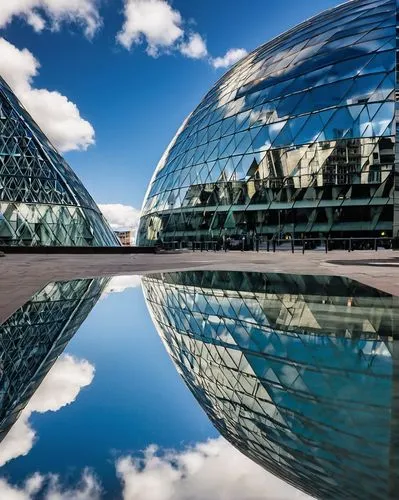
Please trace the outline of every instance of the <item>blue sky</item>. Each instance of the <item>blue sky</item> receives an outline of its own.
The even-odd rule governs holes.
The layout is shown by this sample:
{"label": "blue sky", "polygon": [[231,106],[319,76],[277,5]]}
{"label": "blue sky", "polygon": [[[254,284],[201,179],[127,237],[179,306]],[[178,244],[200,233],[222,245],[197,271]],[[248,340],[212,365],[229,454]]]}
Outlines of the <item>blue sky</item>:
{"label": "blue sky", "polygon": [[[290,0],[252,0],[245,2],[226,0],[167,1],[161,0],[31,0],[29,4],[24,0],[0,0],[0,71],[39,124],[64,153],[73,168],[98,203],[108,205],[107,214],[115,227],[135,224],[148,183],[160,157],[184,119],[227,68],[229,61],[217,61],[233,50],[250,51],[278,34],[315,14],[338,4],[337,0],[304,1]],[[135,465],[134,457],[153,443],[164,449],[176,449],[171,459],[178,464],[187,459],[184,450],[191,444],[189,457],[222,472],[217,479],[206,474],[205,466],[188,478],[193,489],[208,480],[209,491],[228,491],[226,498],[245,500],[240,487],[248,490],[250,498],[295,498],[294,493],[222,442],[204,414],[178,376],[157,335],[146,310],[140,289],[136,287],[101,300],[68,347],[69,357],[61,359],[62,368],[69,376],[66,395],[56,386],[60,400],[56,412],[36,399],[33,409],[19,427],[19,437],[28,437],[19,450],[5,460],[0,447],[0,459],[6,462],[0,477],[0,498],[31,499],[32,483],[22,485],[26,477],[36,478],[37,485],[50,472],[57,474],[65,484],[83,476],[81,500],[99,498],[95,491],[96,479],[111,490],[124,482],[126,500],[152,500],[145,493],[152,471],[156,470],[164,488],[176,482],[166,461],[154,459],[151,449],[141,472]],[[161,9],[160,21],[155,26],[143,4],[151,4],[153,17]],[[129,19],[129,6],[140,10],[139,19]],[[56,498],[70,500],[78,496],[68,490]],[[185,500],[184,494],[151,498]],[[127,19],[129,26],[117,40]],[[234,483],[238,476],[242,482],[241,486]],[[60,492],[54,483],[50,489]]]}
{"label": "blue sky", "polygon": [[[29,66],[29,62],[23,61],[14,69],[19,52],[11,53],[9,45],[0,57],[0,68],[17,93],[39,123],[56,143],[62,144],[68,161],[99,204],[120,204],[139,209],[152,174],[161,155],[186,116],[191,112],[211,86],[227,69],[213,67],[211,58],[222,57],[231,49],[243,49],[250,51],[285,30],[313,15],[340,2],[328,0],[299,2],[295,0],[252,0],[242,3],[225,0],[175,1],[168,3],[164,0],[73,0],[34,0],[30,3],[38,8],[27,8],[22,0],[7,1],[0,4],[0,35],[19,51],[26,48],[40,64],[29,82],[30,89],[45,89],[58,92],[78,107],[79,116],[92,126],[91,134],[85,129],[79,134],[79,120],[62,122],[61,108],[55,100],[38,103],[38,96],[28,92],[21,82],[26,76],[14,78],[23,65]],[[153,3],[153,11],[142,10],[141,19],[130,19],[138,43],[133,42],[129,50],[117,38],[127,18],[129,6],[137,10],[137,4]],[[160,15],[165,27],[155,26],[172,37],[154,48],[159,54],[148,53],[148,42],[155,29],[148,20],[162,4],[169,9]],[[189,57],[182,54],[181,45],[188,42],[193,34],[200,35],[208,54],[197,52]],[[106,213],[117,226],[126,218],[137,219],[137,212],[118,213],[116,208]],[[77,136],[65,146],[65,141],[75,130]],[[80,146],[81,151],[69,151]],[[50,107],[54,116],[48,116]]]}
{"label": "blue sky", "polygon": [[[202,97],[235,60],[283,31],[338,2],[331,0],[299,2],[295,0],[252,0],[240,3],[227,0],[176,1],[154,0],[3,0],[0,4],[0,72],[42,128],[60,149],[97,202],[102,206],[114,227],[134,226],[147,186],[158,161],[184,119],[200,101]],[[0,449],[0,462],[5,463],[0,478],[0,497],[32,499],[32,492],[46,481],[50,482],[49,491],[61,492],[57,477],[69,486],[81,476],[80,498],[91,500],[99,497],[96,485],[100,482],[108,488],[124,485],[124,498],[128,500],[159,498],[185,499],[169,462],[156,457],[151,447],[139,469],[135,456],[151,445],[176,450],[170,459],[182,472],[191,459],[203,465],[187,479],[191,489],[206,485],[209,491],[227,491],[227,498],[244,500],[243,488],[254,498],[262,498],[265,491],[274,498],[293,498],[293,491],[257,467],[221,440],[178,376],[161,343],[146,311],[140,289],[136,288],[101,301],[68,347],[69,356],[58,361],[53,375],[68,374],[63,391],[47,382],[23,419],[19,419],[13,449]],[[151,497],[144,493],[155,470],[163,488],[175,488],[176,494]],[[68,489],[56,498],[77,498],[77,491]],[[212,474],[219,468],[224,474]],[[22,483],[29,476],[30,482]]]}
{"label": "blue sky", "polygon": [[9,462],[3,470],[14,483],[36,471],[45,474],[50,471],[65,476],[69,475],[76,480],[85,466],[95,470],[108,491],[118,488],[114,462],[120,454],[133,453],[138,454],[152,444],[165,448],[180,448],[218,435],[201,408],[184,385],[165,350],[148,314],[141,289],[137,278],[131,277],[127,281],[135,286],[121,293],[110,294],[99,301],[96,307],[67,347],[66,352],[78,360],[87,360],[95,369],[91,383],[84,387],[75,401],[57,412],[33,413],[30,419],[30,424],[36,434],[35,443],[26,456]]}
{"label": "blue sky", "polygon": [[57,360],[0,446],[0,498],[20,500],[188,500],[268,500],[289,500],[309,498],[262,469],[221,438],[179,376],[156,331],[146,307],[138,276],[113,278],[102,297],[66,348],[65,353]]}

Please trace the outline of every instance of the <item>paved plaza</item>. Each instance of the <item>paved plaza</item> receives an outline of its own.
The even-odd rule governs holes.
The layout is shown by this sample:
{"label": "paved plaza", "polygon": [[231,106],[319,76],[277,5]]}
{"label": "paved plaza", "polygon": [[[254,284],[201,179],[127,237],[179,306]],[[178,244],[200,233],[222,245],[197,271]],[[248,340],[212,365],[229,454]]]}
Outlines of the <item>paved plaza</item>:
{"label": "paved plaza", "polygon": [[60,255],[10,254],[0,259],[0,323],[4,320],[48,282],[91,277],[125,275],[142,275],[157,272],[199,269],[230,270],[301,274],[345,276],[389,293],[399,296],[399,254],[390,250],[381,250],[377,252],[365,251],[354,252],[332,251],[327,254],[321,251],[310,251],[304,254],[284,251],[274,253],[236,252],[185,252],[150,254],[116,255]]}

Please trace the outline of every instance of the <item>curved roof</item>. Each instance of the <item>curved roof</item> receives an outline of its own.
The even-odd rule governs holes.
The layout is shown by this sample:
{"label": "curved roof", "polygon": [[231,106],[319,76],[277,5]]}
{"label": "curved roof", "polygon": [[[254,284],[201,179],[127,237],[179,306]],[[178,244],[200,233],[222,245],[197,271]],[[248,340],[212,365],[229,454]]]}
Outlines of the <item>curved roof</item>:
{"label": "curved roof", "polygon": [[151,315],[163,342],[179,373],[214,425],[227,440],[261,466],[316,498],[342,499],[387,498],[396,481],[397,472],[392,459],[397,454],[395,440],[396,404],[392,395],[395,380],[394,327],[399,311],[396,298],[346,278],[241,272],[188,271],[143,277],[143,289]]}
{"label": "curved roof", "polygon": [[[223,182],[248,180],[261,171],[260,178],[296,176],[310,150],[314,153],[314,145],[335,141],[355,139],[368,140],[375,147],[372,139],[384,137],[391,138],[395,135],[395,96],[396,2],[392,0],[352,0],[305,22],[258,48],[238,63],[219,80],[185,122],[160,161],[148,190],[143,207],[143,216],[190,206],[188,192],[191,186]],[[321,154],[308,168],[307,175],[316,174],[325,155]],[[278,151],[275,162],[265,157],[272,151]]]}
{"label": "curved roof", "polygon": [[94,201],[67,163],[52,145],[4,80],[0,76],[0,244],[25,245],[63,245],[68,246],[81,245],[103,246],[120,245]]}

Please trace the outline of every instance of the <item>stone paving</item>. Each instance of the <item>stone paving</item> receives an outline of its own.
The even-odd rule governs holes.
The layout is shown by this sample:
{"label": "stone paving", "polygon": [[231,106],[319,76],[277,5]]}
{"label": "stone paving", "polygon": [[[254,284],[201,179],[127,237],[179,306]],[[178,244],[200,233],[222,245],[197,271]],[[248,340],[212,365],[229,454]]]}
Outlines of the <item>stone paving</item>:
{"label": "stone paving", "polygon": [[37,291],[49,282],[54,281],[90,277],[123,275],[198,269],[230,270],[347,276],[368,285],[399,296],[399,253],[391,250],[345,252],[341,251],[324,252],[316,251],[307,251],[304,255],[300,252],[293,254],[289,251],[267,252],[185,252],[150,254],[116,255],[57,255],[11,254],[0,258],[0,323],[26,302]]}

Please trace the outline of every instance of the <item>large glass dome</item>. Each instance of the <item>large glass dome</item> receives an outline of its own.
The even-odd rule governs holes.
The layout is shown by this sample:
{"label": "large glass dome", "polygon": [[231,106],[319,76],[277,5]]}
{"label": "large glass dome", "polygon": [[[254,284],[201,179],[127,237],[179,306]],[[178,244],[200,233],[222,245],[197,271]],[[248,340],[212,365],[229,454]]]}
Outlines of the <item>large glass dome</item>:
{"label": "large glass dome", "polygon": [[215,85],[185,122],[167,149],[154,174],[144,202],[138,238],[139,244],[153,245],[157,240],[185,242],[237,234],[275,236],[282,234],[316,236],[356,236],[398,235],[399,209],[394,217],[395,105],[396,22],[396,0],[352,0],[311,19],[257,49],[237,64]]}
{"label": "large glass dome", "polygon": [[18,100],[4,80],[0,76],[0,245],[45,246],[119,246],[119,242],[94,201],[70,167],[52,145]]}
{"label": "large glass dome", "polygon": [[397,374],[395,366],[398,347],[395,330],[399,315],[397,298],[346,278],[241,272],[186,271],[143,277],[143,289],[151,315],[161,338],[179,373],[218,431],[239,450],[270,472],[319,499],[348,500],[397,498],[397,432],[398,406],[395,398]]}

